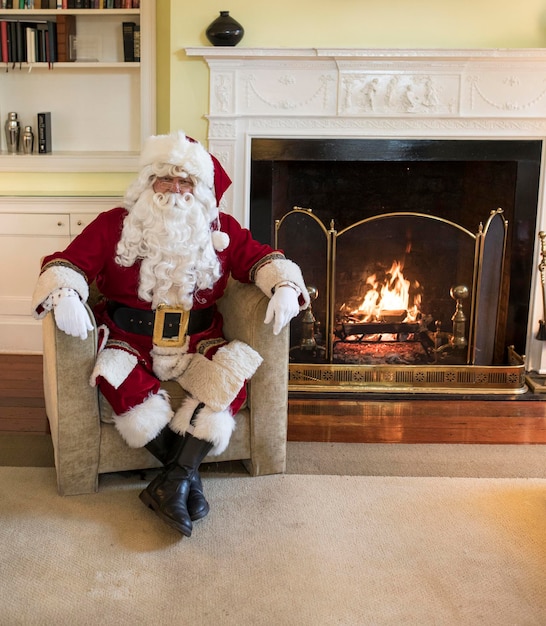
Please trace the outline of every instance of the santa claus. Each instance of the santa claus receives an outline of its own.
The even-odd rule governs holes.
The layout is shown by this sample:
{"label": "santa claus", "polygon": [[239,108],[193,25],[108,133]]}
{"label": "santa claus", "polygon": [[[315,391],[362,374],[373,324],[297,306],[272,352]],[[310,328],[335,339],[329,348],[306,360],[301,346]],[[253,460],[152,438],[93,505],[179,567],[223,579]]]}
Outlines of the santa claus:
{"label": "santa claus", "polygon": [[[244,283],[255,283],[270,299],[264,323],[273,325],[275,335],[310,302],[299,267],[284,257],[283,253],[259,242],[230,215],[220,212],[217,205],[231,181],[216,159],[204,147],[181,132],[150,137],[143,148],[140,174],[126,192],[124,205],[101,214],[63,251],[45,257],[33,298],[33,314],[38,320],[53,310],[58,329],[84,340],[91,326],[83,303],[88,299],[90,285],[94,280],[104,297],[94,310],[99,328],[99,348],[90,383],[98,386],[113,408],[115,427],[130,447],[147,447],[165,467],[140,495],[142,501],[186,537],[191,535],[193,522],[206,516],[209,509],[197,467],[207,454],[220,454],[227,446],[235,423],[233,417],[247,396],[245,384],[262,362],[259,354],[241,341],[226,342],[222,334],[222,319],[214,304],[223,294],[230,276]],[[174,413],[168,396],[160,387],[161,380],[176,380],[187,393],[185,403]]]}

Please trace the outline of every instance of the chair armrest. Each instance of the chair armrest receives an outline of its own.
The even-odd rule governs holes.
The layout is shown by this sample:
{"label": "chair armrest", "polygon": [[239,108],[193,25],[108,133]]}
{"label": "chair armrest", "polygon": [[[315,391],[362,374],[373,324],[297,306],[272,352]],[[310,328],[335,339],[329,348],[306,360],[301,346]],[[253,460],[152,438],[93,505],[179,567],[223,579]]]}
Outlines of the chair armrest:
{"label": "chair armrest", "polygon": [[239,339],[254,348],[263,358],[263,362],[249,383],[248,398],[250,414],[251,458],[246,467],[252,475],[260,475],[284,472],[286,463],[287,412],[288,404],[288,378],[289,330],[286,326],[277,337],[273,333],[273,324],[263,324],[269,299],[253,284],[244,284],[231,280],[225,294],[217,304],[224,319],[224,333],[227,340]]}
{"label": "chair armrest", "polygon": [[97,329],[93,314],[86,305],[93,327],[86,340],[70,336],[57,328],[54,319],[54,313],[49,313],[42,322],[43,342],[43,369],[46,410],[51,430],[57,472],[58,490],[61,495],[71,495],[96,491],[98,487],[97,474],[100,445],[100,421],[97,389],[90,386],[89,379],[94,365],[97,346]]}

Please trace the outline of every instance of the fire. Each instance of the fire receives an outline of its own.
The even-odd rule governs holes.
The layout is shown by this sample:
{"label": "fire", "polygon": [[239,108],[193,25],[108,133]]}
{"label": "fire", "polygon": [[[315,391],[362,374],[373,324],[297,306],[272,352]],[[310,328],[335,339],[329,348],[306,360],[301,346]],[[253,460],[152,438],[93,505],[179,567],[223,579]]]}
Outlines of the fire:
{"label": "fire", "polygon": [[[397,321],[406,322],[416,321],[420,311],[421,297],[420,293],[415,293],[410,304],[410,296],[411,282],[404,277],[402,264],[395,260],[383,280],[378,280],[377,275],[372,273],[366,280],[366,284],[369,288],[361,304],[351,315],[358,316],[362,321],[383,321],[387,317],[400,316]],[[412,287],[420,287],[415,282]]]}

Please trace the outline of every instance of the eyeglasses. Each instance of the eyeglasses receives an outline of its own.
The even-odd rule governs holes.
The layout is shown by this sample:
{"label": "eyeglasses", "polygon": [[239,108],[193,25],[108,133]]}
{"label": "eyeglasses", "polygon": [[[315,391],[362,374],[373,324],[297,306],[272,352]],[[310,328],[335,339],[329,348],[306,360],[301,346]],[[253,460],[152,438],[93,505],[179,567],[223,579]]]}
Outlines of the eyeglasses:
{"label": "eyeglasses", "polygon": [[157,177],[153,184],[153,190],[157,193],[180,193],[194,190],[193,189],[193,184],[191,179],[178,177],[174,178],[168,177]]}

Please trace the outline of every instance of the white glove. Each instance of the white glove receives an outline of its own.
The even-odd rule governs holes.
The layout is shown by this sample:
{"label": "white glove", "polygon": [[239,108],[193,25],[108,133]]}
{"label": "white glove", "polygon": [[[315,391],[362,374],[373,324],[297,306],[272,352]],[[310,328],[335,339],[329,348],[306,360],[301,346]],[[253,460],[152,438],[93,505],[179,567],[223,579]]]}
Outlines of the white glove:
{"label": "white glove", "polygon": [[64,289],[59,293],[55,295],[53,305],[56,324],[58,328],[67,334],[85,340],[89,331],[93,330],[93,326],[90,321],[88,313],[77,292],[71,289]]}
{"label": "white glove", "polygon": [[273,334],[278,335],[282,329],[288,324],[293,317],[297,316],[300,310],[297,292],[291,286],[282,286],[276,289],[268,304],[264,323],[267,324],[274,320]]}

